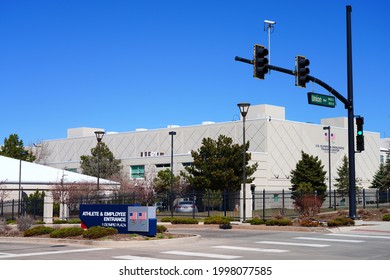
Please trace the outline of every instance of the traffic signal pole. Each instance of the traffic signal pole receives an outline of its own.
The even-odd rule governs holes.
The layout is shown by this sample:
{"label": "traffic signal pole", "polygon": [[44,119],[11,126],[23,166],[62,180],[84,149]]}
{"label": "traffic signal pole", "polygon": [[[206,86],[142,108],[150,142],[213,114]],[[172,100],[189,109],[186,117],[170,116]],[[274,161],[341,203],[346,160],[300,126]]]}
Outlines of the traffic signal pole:
{"label": "traffic signal pole", "polygon": [[[351,18],[352,6],[346,6],[347,34],[347,72],[348,94],[348,100],[333,88],[319,79],[313,76],[307,75],[309,81],[311,81],[321,86],[343,103],[348,112],[348,148],[349,170],[349,217],[355,220],[356,218],[356,191],[355,168],[355,155],[354,132],[354,112],[353,97],[352,52],[351,27]],[[265,66],[269,69],[276,71],[295,76],[297,76],[298,72],[269,64]],[[236,56],[234,60],[254,65],[254,61]]]}
{"label": "traffic signal pole", "polygon": [[[344,104],[346,109],[348,109],[353,106],[352,105],[350,101],[349,101],[336,90],[321,80],[313,76],[308,75],[309,80],[321,86],[328,91],[338,99]],[[272,65],[266,65],[269,69],[273,70],[287,74],[294,76],[296,76],[296,71]],[[235,60],[238,61],[253,65],[253,60],[248,59],[237,56],[236,55]]]}
{"label": "traffic signal pole", "polygon": [[355,220],[356,218],[356,192],[355,169],[355,156],[354,133],[354,117],[353,94],[353,86],[352,63],[352,55],[351,22],[351,18],[352,6],[346,6],[346,14],[347,36],[347,74],[348,100],[350,103],[348,110],[348,131],[349,171],[349,217]]}

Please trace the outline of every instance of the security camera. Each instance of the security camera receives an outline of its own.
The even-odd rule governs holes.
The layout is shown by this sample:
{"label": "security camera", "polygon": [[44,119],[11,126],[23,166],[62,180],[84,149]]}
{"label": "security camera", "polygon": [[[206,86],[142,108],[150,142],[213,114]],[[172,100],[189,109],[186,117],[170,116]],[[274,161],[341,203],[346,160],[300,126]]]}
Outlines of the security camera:
{"label": "security camera", "polygon": [[276,22],[275,21],[265,20],[264,19],[264,23],[274,25],[272,24],[276,24]]}

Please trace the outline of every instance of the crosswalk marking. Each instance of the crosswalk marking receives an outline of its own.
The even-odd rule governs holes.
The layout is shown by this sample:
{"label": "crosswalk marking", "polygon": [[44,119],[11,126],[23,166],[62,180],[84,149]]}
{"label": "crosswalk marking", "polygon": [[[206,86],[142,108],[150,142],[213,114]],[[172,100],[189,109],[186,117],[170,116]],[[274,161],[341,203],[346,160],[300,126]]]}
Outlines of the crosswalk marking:
{"label": "crosswalk marking", "polygon": [[234,259],[242,257],[240,256],[231,255],[217,254],[203,253],[195,252],[177,251],[167,251],[161,253],[168,254],[179,255],[183,256],[202,257],[210,258],[225,259]]}
{"label": "crosswalk marking", "polygon": [[108,250],[108,248],[89,248],[87,249],[77,249],[71,250],[53,251],[49,251],[32,253],[12,254],[0,255],[0,258],[14,258],[23,257],[38,256],[47,255],[62,254],[84,252],[96,251],[103,250]]}
{"label": "crosswalk marking", "polygon": [[284,242],[270,241],[260,241],[255,243],[266,244],[279,245],[296,246],[311,247],[315,247],[319,248],[324,247],[328,247],[331,245],[323,244],[319,244],[301,243]]}
{"label": "crosswalk marking", "polygon": [[320,241],[333,242],[338,242],[355,243],[359,243],[364,242],[366,241],[359,240],[355,240],[337,239],[321,238],[305,237],[296,237],[293,239],[308,240]]}
{"label": "crosswalk marking", "polygon": [[289,252],[289,250],[273,249],[254,248],[250,247],[246,247],[228,246],[213,246],[213,248],[225,249],[232,250],[252,251],[257,252],[261,252],[278,253],[282,253]]}
{"label": "crosswalk marking", "polygon": [[118,259],[135,260],[161,260],[161,259],[146,257],[130,255],[126,255],[122,256],[118,256],[112,257]]}
{"label": "crosswalk marking", "polygon": [[390,239],[390,236],[371,235],[359,235],[355,234],[357,235],[347,234],[336,234],[330,233],[332,234],[328,234],[326,235],[333,236],[347,237],[366,238],[371,238],[386,239]]}

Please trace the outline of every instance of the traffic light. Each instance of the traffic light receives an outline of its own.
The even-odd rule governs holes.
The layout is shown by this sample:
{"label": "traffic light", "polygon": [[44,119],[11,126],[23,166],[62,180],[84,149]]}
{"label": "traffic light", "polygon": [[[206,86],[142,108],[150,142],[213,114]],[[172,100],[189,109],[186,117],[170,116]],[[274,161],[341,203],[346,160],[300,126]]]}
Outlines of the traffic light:
{"label": "traffic light", "polygon": [[301,87],[306,88],[306,83],[310,81],[309,80],[308,74],[310,73],[310,69],[306,66],[309,66],[310,65],[310,61],[303,56],[296,56],[295,62],[296,70],[296,80],[295,85]]}
{"label": "traffic light", "polygon": [[364,139],[363,130],[364,118],[359,116],[360,117],[356,117],[357,134],[356,139],[356,143],[357,151],[359,152],[364,151]]}
{"label": "traffic light", "polygon": [[255,44],[257,45],[254,45],[254,61],[253,66],[254,64],[254,70],[253,77],[261,79],[264,79],[264,75],[268,73],[268,58],[265,57],[268,55],[268,50],[263,46],[259,45]]}

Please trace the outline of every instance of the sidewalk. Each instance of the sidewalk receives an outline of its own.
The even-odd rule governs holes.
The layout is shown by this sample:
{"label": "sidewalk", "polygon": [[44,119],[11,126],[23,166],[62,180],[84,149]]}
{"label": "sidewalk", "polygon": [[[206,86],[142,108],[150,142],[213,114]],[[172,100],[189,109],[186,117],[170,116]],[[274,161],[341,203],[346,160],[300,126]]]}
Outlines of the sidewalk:
{"label": "sidewalk", "polygon": [[390,236],[390,222],[382,221],[357,221],[355,226],[344,227],[334,228],[329,228],[329,230],[333,233],[343,233],[352,232],[359,233],[357,232],[363,233],[381,235],[386,235]]}

